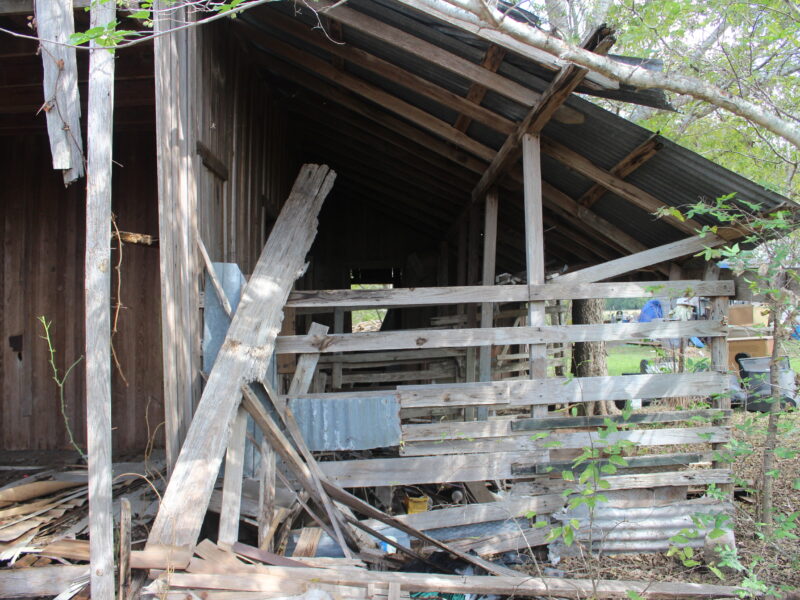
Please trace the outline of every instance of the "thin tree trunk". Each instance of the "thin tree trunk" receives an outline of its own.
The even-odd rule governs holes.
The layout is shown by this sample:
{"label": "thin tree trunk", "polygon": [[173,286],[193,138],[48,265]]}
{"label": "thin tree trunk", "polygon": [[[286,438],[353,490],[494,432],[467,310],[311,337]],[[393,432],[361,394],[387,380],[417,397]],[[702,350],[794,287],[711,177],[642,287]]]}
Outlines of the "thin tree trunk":
{"label": "thin tree trunk", "polygon": [[[607,354],[604,342],[578,342],[573,345],[572,358],[572,373],[577,377],[607,376]],[[605,301],[601,299],[585,299],[583,300],[574,300],[572,304],[572,318],[573,324],[583,324],[602,323]],[[613,401],[599,401],[586,404],[586,415],[599,414],[608,415],[618,412]]]}
{"label": "thin tree trunk", "polygon": [[780,371],[779,363],[781,327],[779,323],[780,308],[772,306],[771,311],[773,343],[770,366],[770,389],[772,397],[769,412],[767,433],[763,453],[760,520],[764,525],[764,533],[771,536],[773,527],[773,486],[774,478],[770,473],[775,467],[775,450],[777,446],[778,426],[778,421],[781,408]]}

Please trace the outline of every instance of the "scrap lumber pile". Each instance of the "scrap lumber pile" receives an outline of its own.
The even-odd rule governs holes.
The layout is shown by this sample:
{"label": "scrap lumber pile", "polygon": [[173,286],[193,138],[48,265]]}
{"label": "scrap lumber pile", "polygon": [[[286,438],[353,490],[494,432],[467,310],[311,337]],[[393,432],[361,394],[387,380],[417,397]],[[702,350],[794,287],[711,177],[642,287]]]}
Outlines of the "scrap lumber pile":
{"label": "scrap lumber pile", "polygon": [[[76,467],[63,470],[48,469],[12,482],[0,488],[0,561],[6,568],[0,571],[0,598],[28,597],[62,593],[73,585],[73,593],[77,593],[88,584],[89,561],[88,518],[88,477],[85,468]],[[158,504],[156,490],[161,487],[164,467],[163,459],[146,463],[114,463],[113,497],[117,506],[134,506],[134,523],[144,529],[152,519]],[[136,565],[146,565],[140,561]]]}
{"label": "scrap lumber pile", "polygon": [[[565,482],[558,475],[585,446],[599,443],[597,429],[609,419],[548,415],[548,405],[673,396],[690,389],[717,392],[724,379],[720,373],[639,375],[634,377],[556,378],[401,386],[378,392],[309,393],[319,363],[347,362],[342,353],[329,362],[321,357],[332,352],[378,352],[383,362],[396,360],[396,351],[425,352],[425,360],[450,347],[460,356],[466,346],[536,344],[649,335],[683,335],[687,326],[658,330],[637,325],[611,331],[606,325],[525,327],[328,334],[328,327],[314,322],[306,335],[277,337],[292,287],[305,268],[305,258],[316,235],[317,216],[336,176],[327,166],[304,165],[241,296],[213,366],[153,520],[141,535],[134,535],[130,501],[121,498],[117,558],[118,597],[175,598],[408,598],[430,593],[585,598],[717,598],[738,596],[735,587],[636,581],[595,581],[532,576],[515,570],[495,557],[548,544],[549,518],[581,519],[565,511]],[[51,524],[78,510],[85,511],[86,475],[64,474],[26,484],[0,498],[8,549],[22,569],[0,570],[0,598],[55,594],[62,600],[82,592],[87,583],[88,541],[79,537],[86,527],[55,531]],[[632,456],[633,470],[609,477],[609,494],[657,488],[640,506],[651,507],[654,499],[696,507],[685,495],[691,484],[730,483],[730,472],[718,464],[704,471],[681,468],[711,459],[708,452]],[[530,303],[536,293],[545,296],[641,294],[644,284],[593,284],[591,290],[572,283],[558,289],[550,284],[469,288],[382,290],[383,301],[425,305],[424,294],[453,303],[486,301],[485,292]],[[721,406],[700,412],[639,414],[609,435],[648,446],[723,443],[730,434],[725,426],[662,428],[659,424],[684,422],[701,417],[710,423],[727,419],[730,411]],[[351,425],[391,435],[345,456],[318,446],[308,433],[309,419],[300,414],[303,399],[318,403],[323,427],[336,428],[324,419],[347,411],[341,430]],[[267,372],[276,351],[299,355],[290,383],[277,391]],[[295,302],[358,304],[361,298],[313,292]],[[398,490],[417,490],[423,511],[397,510]],[[724,336],[721,321],[690,326],[705,335]],[[257,474],[246,473],[244,456],[251,449],[258,457]],[[475,421],[465,409],[492,408],[491,418]],[[124,494],[128,479],[115,479],[115,493]],[[723,285],[708,286],[717,296],[729,292]],[[41,566],[40,555],[61,564]],[[684,513],[664,511],[678,523]],[[359,410],[373,417],[358,422]],[[530,419],[532,406],[544,409]],[[655,465],[673,472],[650,472]]]}

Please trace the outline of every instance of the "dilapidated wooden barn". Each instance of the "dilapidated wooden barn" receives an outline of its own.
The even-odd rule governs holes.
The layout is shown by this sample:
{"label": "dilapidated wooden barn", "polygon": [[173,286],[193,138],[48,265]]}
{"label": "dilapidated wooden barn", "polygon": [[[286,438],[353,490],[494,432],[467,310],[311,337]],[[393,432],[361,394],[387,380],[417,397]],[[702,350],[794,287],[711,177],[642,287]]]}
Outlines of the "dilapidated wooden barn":
{"label": "dilapidated wooden barn", "polygon": [[[601,442],[594,430],[605,418],[573,417],[555,408],[591,402],[691,396],[709,398],[727,389],[726,308],[735,286],[692,258],[702,249],[741,237],[735,227],[699,239],[697,229],[715,223],[654,216],[656,211],[733,193],[771,209],[785,199],[600,107],[588,98],[606,98],[670,110],[663,94],[631,88],[556,59],[497,31],[465,27],[446,12],[422,11],[414,0],[354,0],[346,4],[324,1],[312,3],[277,2],[116,52],[115,61],[112,294],[114,366],[112,370],[114,449],[121,455],[163,445],[172,476],[149,538],[152,545],[195,546],[227,450],[220,542],[237,542],[242,472],[261,481],[261,504],[253,517],[266,550],[276,515],[274,453],[303,477],[324,483],[310,495],[327,509],[335,488],[373,488],[390,510],[392,487],[464,483],[479,502],[491,491],[512,494],[497,510],[550,515],[562,509],[560,473],[584,448]],[[82,444],[86,434],[83,371],[78,365],[64,387],[63,411],[36,316],[53,320],[57,364],[63,369],[84,353],[83,287],[84,212],[82,183],[64,187],[62,173],[53,170],[44,114],[57,110],[42,93],[42,67],[49,59],[33,41],[4,36],[0,38],[2,217],[0,425],[4,451],[68,450],[66,422]],[[711,452],[729,439],[729,405],[720,399],[698,411],[645,413],[612,437],[637,443],[638,455],[609,479],[624,507],[664,508],[665,519],[686,517],[690,489],[731,484],[730,470]],[[713,365],[709,371],[572,379],[553,367],[573,343],[708,337]],[[679,296],[711,297],[708,319],[683,322],[566,325],[564,302],[593,298]],[[281,444],[263,407],[274,404],[286,418],[295,443],[319,453],[309,476]],[[225,292],[241,303],[218,357],[204,355],[212,309],[220,314]],[[541,544],[545,534],[529,525],[488,540],[479,555]],[[461,518],[441,510],[408,521],[425,530],[499,520],[485,515]],[[0,2],[0,21],[5,29],[26,32],[31,2]],[[353,312],[368,309],[388,310],[379,331],[352,332]],[[602,25],[582,43],[599,54],[613,50],[613,31]],[[189,17],[176,7],[155,20],[158,33]],[[85,114],[86,53],[78,51],[77,74]],[[248,282],[244,289],[222,276],[233,264]],[[260,379],[271,390],[246,391],[243,410],[239,388]],[[267,441],[245,434],[248,410]],[[75,12],[76,28],[86,28],[85,15]],[[249,438],[250,467],[240,457]],[[624,537],[607,548],[624,551]],[[647,549],[665,549],[659,537]]]}

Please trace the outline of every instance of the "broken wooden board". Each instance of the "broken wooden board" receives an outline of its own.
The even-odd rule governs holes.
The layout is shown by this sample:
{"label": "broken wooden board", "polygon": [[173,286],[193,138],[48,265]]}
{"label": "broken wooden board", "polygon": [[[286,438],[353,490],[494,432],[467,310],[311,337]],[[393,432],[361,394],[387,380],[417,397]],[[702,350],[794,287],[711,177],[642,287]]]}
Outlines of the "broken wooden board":
{"label": "broken wooden board", "polygon": [[207,383],[169,482],[147,543],[190,546],[196,543],[221,462],[230,437],[230,426],[239,404],[242,384],[263,379],[274,350],[275,339],[281,326],[282,310],[295,279],[301,274],[305,258],[316,234],[318,212],[335,179],[335,173],[326,166],[304,165],[275,224],[247,286]]}

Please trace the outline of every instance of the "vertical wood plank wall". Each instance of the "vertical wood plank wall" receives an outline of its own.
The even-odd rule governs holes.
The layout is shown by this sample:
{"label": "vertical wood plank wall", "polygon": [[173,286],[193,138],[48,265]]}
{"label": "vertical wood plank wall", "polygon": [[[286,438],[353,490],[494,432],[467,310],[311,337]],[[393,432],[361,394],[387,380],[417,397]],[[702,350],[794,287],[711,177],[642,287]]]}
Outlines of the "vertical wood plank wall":
{"label": "vertical wood plank wall", "polygon": [[[41,134],[0,137],[0,176],[5,183],[0,206],[0,445],[4,450],[68,448],[67,434],[60,411],[57,388],[51,378],[46,343],[40,337],[42,331],[36,319],[41,314],[52,320],[57,365],[62,369],[83,354],[83,273],[85,189],[81,182],[65,190],[62,175],[51,168],[47,137],[43,129]],[[160,306],[158,291],[158,249],[129,244],[123,247],[121,298],[124,305],[114,343],[128,385],[123,382],[117,369],[112,367],[114,443],[118,451],[143,449],[148,439],[147,413],[151,433],[163,419],[161,373]],[[120,230],[157,235],[157,219],[155,197],[155,150],[152,130],[124,131],[116,136],[115,158],[121,165],[114,168],[114,210]],[[85,440],[84,369],[80,363],[67,381],[65,402],[71,426],[81,444]],[[10,337],[21,336],[22,351],[18,353],[11,348]],[[116,278],[112,272],[112,296],[116,298]]]}
{"label": "vertical wood plank wall", "polygon": [[270,225],[276,217],[290,189],[298,165],[289,152],[287,140],[287,113],[276,96],[242,50],[236,37],[229,31],[228,22],[197,29],[196,92],[195,118],[197,139],[227,170],[227,180],[198,160],[196,169],[198,181],[198,229],[213,261],[236,262],[245,274],[252,270],[263,246]]}

